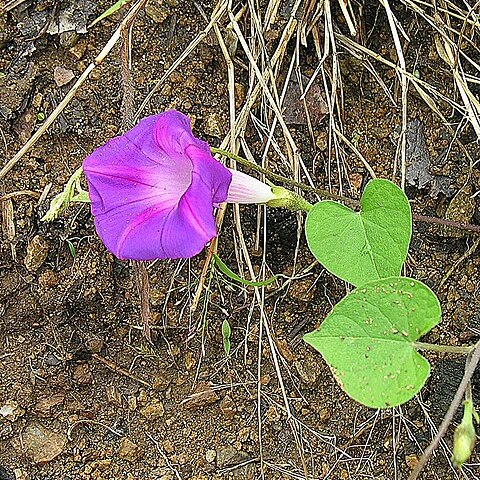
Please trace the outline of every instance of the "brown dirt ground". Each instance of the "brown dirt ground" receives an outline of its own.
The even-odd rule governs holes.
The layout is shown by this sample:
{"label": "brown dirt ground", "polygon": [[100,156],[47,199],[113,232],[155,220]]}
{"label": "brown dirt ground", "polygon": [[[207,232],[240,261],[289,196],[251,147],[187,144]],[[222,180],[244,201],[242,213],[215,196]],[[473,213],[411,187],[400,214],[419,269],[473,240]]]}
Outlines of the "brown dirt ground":
{"label": "brown dirt ground", "polygon": [[[107,253],[95,233],[88,207],[75,206],[53,224],[39,222],[53,195],[59,192],[86,155],[120,130],[122,93],[119,56],[116,48],[86,83],[56,123],[2,181],[0,194],[29,190],[40,193],[51,184],[47,200],[39,204],[38,197],[22,195],[12,198],[14,237],[4,229],[0,245],[0,406],[9,409],[8,416],[0,416],[0,479],[74,480],[79,479],[258,479],[262,467],[266,479],[304,478],[297,442],[301,443],[310,478],[353,479],[404,479],[431,437],[432,422],[438,426],[463,372],[463,363],[447,356],[429,355],[435,370],[421,396],[398,409],[377,412],[354,403],[340,390],[322,359],[301,341],[301,335],[315,327],[345,292],[345,286],[317,265],[310,275],[293,281],[288,289],[267,288],[266,310],[281,357],[281,365],[296,429],[287,417],[265,333],[261,349],[261,399],[257,397],[259,310],[252,307],[253,293],[215,273],[195,315],[188,308],[203,265],[204,253],[188,262],[154,262],[149,266],[154,347],[147,346],[141,334],[137,296],[131,267]],[[65,9],[70,2],[28,1],[0,17],[0,148],[6,163],[65,95],[72,83],[59,88],[53,79],[55,66],[71,69],[76,79],[105,44],[124,12],[116,14],[82,35],[48,35],[37,30],[43,14]],[[438,227],[416,224],[406,272],[438,291],[444,312],[442,324],[429,335],[428,341],[454,344],[475,342],[480,326],[480,257],[475,252],[457,267],[442,288],[436,289],[447,272],[474,242],[470,236],[445,237]],[[196,134],[217,146],[228,128],[228,98],[225,62],[214,38],[207,38],[154,96],[144,115],[176,107],[192,117]],[[349,139],[358,134],[358,146],[378,175],[391,179],[401,113],[384,94],[375,79],[347,52],[341,56],[345,107],[343,121]],[[138,106],[160,76],[207,23],[193,2],[169,1],[160,10],[163,20],[141,12],[134,26],[132,76]],[[469,173],[468,162],[448,132],[414,91],[409,92],[409,118],[421,120],[434,174],[450,177],[452,194],[463,186]],[[305,126],[292,126],[292,132],[317,186],[338,189],[339,179],[353,183],[349,193],[356,196],[365,171],[354,155],[344,151],[346,169],[339,174],[335,162],[329,163],[326,141],[327,120],[315,127],[316,142],[312,142]],[[445,67],[434,51],[431,33],[421,21],[412,19],[409,24],[412,41],[406,52],[408,64],[449,96],[455,95]],[[274,273],[290,274],[297,243],[297,215],[283,211],[268,211],[268,264]],[[369,47],[396,61],[384,17],[365,16]],[[453,195],[432,198],[427,191],[411,187],[406,190],[418,214],[443,215]],[[233,215],[229,208],[221,237],[219,255],[236,270]],[[458,478],[442,452],[431,461],[423,478]],[[249,250],[254,251],[257,207],[241,207],[243,231]],[[226,359],[219,326],[226,317],[232,326],[232,355]],[[311,75],[317,63],[312,46],[301,49],[301,72]],[[472,132],[465,128],[460,139],[474,158],[480,153]],[[305,268],[314,260],[300,237],[297,272]],[[379,71],[397,100],[399,93],[393,73],[379,66]],[[252,127],[245,136],[254,154],[264,145]],[[474,455],[466,478],[480,478],[479,457]],[[93,18],[114,2],[93,2]],[[238,93],[248,88],[247,73],[240,70]],[[471,174],[472,191],[478,191],[478,167]],[[202,7],[209,16],[213,8],[205,1]],[[251,257],[259,268],[262,257]],[[196,403],[190,395],[201,392]],[[247,62],[239,48],[239,60]]]}

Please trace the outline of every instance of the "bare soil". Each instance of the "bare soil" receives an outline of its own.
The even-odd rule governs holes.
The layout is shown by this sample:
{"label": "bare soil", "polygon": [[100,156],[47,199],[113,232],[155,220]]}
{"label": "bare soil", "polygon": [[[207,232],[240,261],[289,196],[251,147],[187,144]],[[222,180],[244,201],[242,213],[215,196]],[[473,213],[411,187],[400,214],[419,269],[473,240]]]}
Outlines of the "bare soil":
{"label": "bare soil", "polygon": [[[434,370],[422,394],[401,408],[377,412],[357,404],[343,393],[319,355],[302,343],[301,336],[314,328],[345,293],[346,286],[318,265],[281,288],[281,282],[267,287],[265,307],[293,420],[288,416],[271,351],[252,289],[236,285],[216,271],[208,280],[195,314],[188,310],[202,271],[205,253],[189,261],[158,261],[148,264],[154,345],[149,345],[142,336],[137,293],[131,266],[110,256],[96,235],[88,206],[74,206],[52,224],[39,221],[49,204],[88,153],[121,131],[123,90],[119,52],[117,48],[94,72],[52,127],[0,182],[0,196],[15,193],[9,200],[1,199],[3,226],[0,248],[0,480],[91,480],[248,479],[306,478],[355,479],[406,479],[445,412],[463,373],[463,358],[428,353]],[[79,31],[114,2],[29,0],[0,15],[0,149],[4,166],[60,102],[75,80],[60,86],[69,69],[76,80],[103,47],[125,13],[123,9],[84,33],[47,33],[66,10]],[[472,344],[480,332],[480,258],[476,250],[460,261],[476,238],[418,222],[415,227],[406,273],[427,283],[439,294],[444,314],[441,324],[431,332],[427,341],[451,344]],[[467,184],[471,194],[479,190],[478,166],[470,167],[465,151],[478,160],[480,150],[468,125],[459,131],[464,150],[413,88],[409,92],[409,162],[416,165],[406,190],[416,213],[443,217],[455,194]],[[400,92],[394,72],[380,65],[375,66],[397,103],[396,107],[361,61],[344,51],[340,59],[343,78],[343,128],[380,177],[393,178],[398,135],[401,124]],[[153,96],[141,117],[175,107],[192,117],[195,134],[217,147],[228,131],[228,82],[225,62],[215,37],[209,35]],[[191,40],[205,28],[213,7],[208,2],[154,1],[138,15],[133,29],[132,72],[136,108]],[[358,198],[369,173],[346,146],[338,159],[328,154],[328,116],[313,126],[313,140],[306,125],[289,125],[314,184]],[[299,217],[293,212],[268,210],[266,258],[270,272],[291,276],[295,257],[297,275],[314,262],[298,229]],[[412,40],[405,52],[408,66],[449,97],[456,95],[448,69],[436,53],[429,26],[399,8],[398,13]],[[370,6],[364,13],[365,45],[396,62],[394,47],[384,14]],[[237,272],[238,236],[229,207],[220,237],[218,254]],[[262,247],[256,251],[257,207],[240,207],[243,234],[257,270],[262,264]],[[450,466],[444,446],[422,475],[426,479],[461,478]],[[249,86],[246,56],[237,47],[236,99],[241,106]],[[300,47],[302,74],[311,77],[318,63],[310,38],[307,47]],[[244,137],[254,155],[261,155],[265,142],[251,121]],[[232,353],[228,358],[222,348],[221,324],[226,317],[232,326]],[[460,205],[464,221],[479,221],[478,200]],[[282,2],[280,14],[270,33],[273,46],[292,2]],[[480,478],[479,456],[475,453],[463,478]],[[269,166],[287,176],[291,174],[272,150]],[[442,105],[454,129],[460,120]],[[338,29],[348,32],[338,11]],[[261,119],[262,104],[251,109]],[[241,25],[249,31],[248,11]],[[474,391],[480,391],[480,380],[475,378]],[[445,442],[451,447],[452,428]],[[279,146],[286,147],[279,132]]]}

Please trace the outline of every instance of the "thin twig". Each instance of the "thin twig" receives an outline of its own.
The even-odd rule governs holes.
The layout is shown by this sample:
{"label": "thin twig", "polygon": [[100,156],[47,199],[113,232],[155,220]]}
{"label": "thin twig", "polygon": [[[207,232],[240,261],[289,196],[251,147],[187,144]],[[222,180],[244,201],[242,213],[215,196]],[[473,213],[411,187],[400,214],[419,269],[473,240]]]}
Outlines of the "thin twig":
{"label": "thin twig", "polygon": [[452,421],[455,414],[462,401],[463,396],[480,360],[480,342],[478,342],[469,361],[468,357],[467,360],[464,375],[450,406],[435,437],[424,452],[415,468],[409,476],[409,480],[416,480],[432,454],[445,434]]}
{"label": "thin twig", "polygon": [[35,198],[39,198],[40,194],[37,192],[29,190],[23,190],[19,191],[13,192],[0,196],[0,203],[8,200],[15,197],[24,195],[31,196]]}
{"label": "thin twig", "polygon": [[114,372],[119,373],[149,388],[153,387],[151,384],[135,376],[126,370],[118,366],[112,361],[105,358],[98,354],[94,353],[92,355],[93,358],[102,363]]}

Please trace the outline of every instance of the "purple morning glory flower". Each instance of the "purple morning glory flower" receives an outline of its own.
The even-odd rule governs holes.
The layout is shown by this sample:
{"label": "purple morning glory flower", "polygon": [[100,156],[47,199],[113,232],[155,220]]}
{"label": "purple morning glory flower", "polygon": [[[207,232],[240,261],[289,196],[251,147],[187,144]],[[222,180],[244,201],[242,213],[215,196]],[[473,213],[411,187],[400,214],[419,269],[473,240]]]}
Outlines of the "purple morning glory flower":
{"label": "purple morning glory flower", "polygon": [[275,198],[269,186],[247,175],[226,168],[212,156],[208,144],[192,136],[189,118],[174,109],[164,113],[144,118],[134,128],[97,149],[84,160],[83,167],[89,186],[89,193],[97,232],[109,251],[120,259],[149,260],[160,258],[188,258],[198,254],[211,239],[217,235],[213,208],[225,201],[243,203],[265,203]]}

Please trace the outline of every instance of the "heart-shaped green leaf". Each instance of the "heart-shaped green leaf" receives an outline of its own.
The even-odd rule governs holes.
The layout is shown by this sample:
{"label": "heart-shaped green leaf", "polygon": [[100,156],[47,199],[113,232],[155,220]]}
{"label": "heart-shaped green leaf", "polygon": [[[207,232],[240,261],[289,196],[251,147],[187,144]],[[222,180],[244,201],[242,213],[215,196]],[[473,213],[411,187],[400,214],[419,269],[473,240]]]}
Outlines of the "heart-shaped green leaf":
{"label": "heart-shaped green leaf", "polygon": [[321,353],[329,365],[342,388],[350,397],[367,406],[375,408],[386,408],[401,404],[412,398],[423,386],[430,372],[429,362],[417,352],[415,342],[439,322],[441,314],[440,304],[434,293],[421,282],[406,277],[392,277],[370,282],[354,290],[337,304],[318,329],[305,335],[303,339]]}
{"label": "heart-shaped green leaf", "polygon": [[306,222],[306,235],[309,247],[316,258],[332,273],[356,286],[377,279],[400,275],[402,266],[406,258],[411,235],[411,210],[408,200],[402,190],[388,180],[373,179],[367,185],[361,199],[361,211],[358,213],[336,202],[330,201],[322,201],[316,204],[308,214]]}

